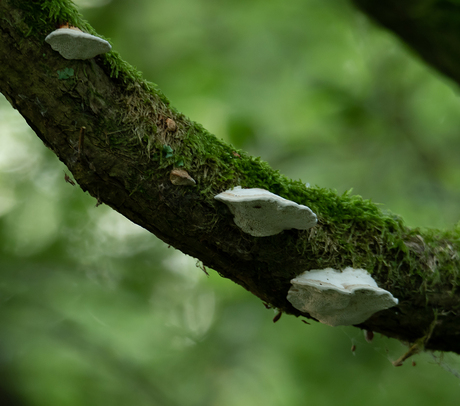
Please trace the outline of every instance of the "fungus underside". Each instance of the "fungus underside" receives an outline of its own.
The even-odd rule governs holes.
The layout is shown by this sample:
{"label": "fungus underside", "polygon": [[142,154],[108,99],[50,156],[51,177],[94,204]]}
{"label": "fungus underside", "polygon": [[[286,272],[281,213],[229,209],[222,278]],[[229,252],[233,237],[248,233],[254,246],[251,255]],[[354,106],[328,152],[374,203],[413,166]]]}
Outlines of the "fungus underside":
{"label": "fungus underside", "polygon": [[[106,121],[104,131],[99,129],[100,138],[108,142],[112,153],[143,159],[142,172],[154,181],[153,164],[156,171],[160,170],[169,171],[174,167],[183,167],[196,179],[202,205],[215,206],[214,195],[236,186],[266,189],[289,200],[308,206],[318,215],[318,227],[305,231],[301,238],[287,241],[295,253],[317,257],[317,267],[341,269],[347,266],[365,269],[397,296],[410,298],[411,294],[425,293],[429,302],[428,293],[435,285],[444,286],[453,293],[460,280],[458,252],[460,245],[460,226],[448,231],[409,229],[398,216],[384,212],[375,204],[349,192],[339,194],[333,190],[316,187],[306,187],[302,182],[288,179],[259,158],[255,158],[219,140],[200,125],[191,121],[171,106],[169,101],[156,85],[143,79],[141,73],[120,58],[118,52],[112,51],[99,57],[108,76],[125,88],[126,99],[113,102],[127,107],[117,123]],[[46,35],[62,23],[68,23],[94,35],[95,31],[82,17],[72,4],[65,0],[49,0],[38,2],[27,0],[16,0],[13,4],[25,12],[24,34],[43,42]],[[175,133],[159,132],[157,121],[172,117],[177,124]],[[423,239],[424,256],[416,256],[409,243],[419,236]],[[142,193],[142,187],[131,185],[131,193]],[[439,265],[433,270],[429,263],[433,256]],[[153,108],[156,115],[153,120],[149,113]],[[164,146],[169,147],[170,154],[164,154]],[[80,70],[76,76],[85,74]]]}

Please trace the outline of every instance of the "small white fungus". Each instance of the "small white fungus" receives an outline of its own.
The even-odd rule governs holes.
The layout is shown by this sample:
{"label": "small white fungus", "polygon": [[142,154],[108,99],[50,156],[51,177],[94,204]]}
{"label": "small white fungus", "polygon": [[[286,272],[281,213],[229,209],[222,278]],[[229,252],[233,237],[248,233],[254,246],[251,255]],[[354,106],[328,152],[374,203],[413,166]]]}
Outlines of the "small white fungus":
{"label": "small white fungus", "polygon": [[59,28],[48,35],[45,39],[46,42],[50,44],[53,50],[57,51],[66,59],[73,60],[77,59],[82,60],[89,59],[111,50],[111,45],[106,41],[101,38],[95,36],[81,31],[77,29],[69,28]]}

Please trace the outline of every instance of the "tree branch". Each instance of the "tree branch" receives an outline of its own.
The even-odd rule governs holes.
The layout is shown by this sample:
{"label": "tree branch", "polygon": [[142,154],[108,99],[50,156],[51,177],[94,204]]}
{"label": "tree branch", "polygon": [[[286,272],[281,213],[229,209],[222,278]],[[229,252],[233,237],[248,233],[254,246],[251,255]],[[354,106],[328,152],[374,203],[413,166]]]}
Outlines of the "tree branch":
{"label": "tree branch", "polygon": [[[373,203],[347,193],[341,196],[330,190],[307,187],[300,182],[291,181],[272,169],[264,162],[226,145],[174,109],[162,93],[152,84],[145,81],[114,52],[84,61],[66,60],[44,43],[44,38],[60,24],[67,22],[91,33],[95,33],[66,0],[33,1],[20,0],[0,2],[0,89],[40,138],[67,166],[83,190],[178,249],[201,260],[204,264],[237,283],[280,311],[298,316],[311,317],[294,308],[286,299],[291,279],[306,270],[327,268],[342,269],[348,266],[367,269],[381,287],[390,291],[400,301],[398,306],[375,314],[359,327],[412,343],[432,333],[424,343],[426,348],[460,353],[460,321],[457,313],[460,303],[457,287],[459,279],[459,230],[447,232],[411,230],[396,216],[384,213]],[[263,188],[311,208],[318,215],[318,226],[306,231],[291,230],[269,237],[251,237],[236,226],[228,208],[213,198],[216,194],[237,185]],[[196,186],[173,185],[169,178],[171,170],[177,167],[186,170],[197,182]]]}

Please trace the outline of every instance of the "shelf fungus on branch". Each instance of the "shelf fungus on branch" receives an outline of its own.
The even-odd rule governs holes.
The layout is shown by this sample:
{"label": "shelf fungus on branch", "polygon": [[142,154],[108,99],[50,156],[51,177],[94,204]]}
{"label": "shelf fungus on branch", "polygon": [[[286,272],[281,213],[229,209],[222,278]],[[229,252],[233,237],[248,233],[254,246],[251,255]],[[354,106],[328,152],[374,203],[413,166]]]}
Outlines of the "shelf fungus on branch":
{"label": "shelf fungus on branch", "polygon": [[291,280],[292,286],[288,293],[287,298],[296,309],[309,314],[321,322],[330,326],[353,325],[359,324],[365,321],[376,312],[398,305],[398,300],[389,292],[380,288],[372,277],[366,270],[347,267],[342,272],[329,268],[304,272]]}
{"label": "shelf fungus on branch", "polygon": [[90,59],[100,54],[108,52],[111,50],[111,45],[107,41],[93,35],[86,33],[75,27],[63,27],[51,32],[44,40],[51,45],[52,49],[59,52],[65,59],[72,60],[76,59],[81,60]]}
{"label": "shelf fungus on branch", "polygon": [[284,230],[296,228],[303,230],[308,229],[316,225],[317,221],[316,214],[308,207],[283,198],[266,190],[257,188],[247,189],[243,189],[238,186],[233,189],[223,192],[215,196],[216,199],[226,204],[234,216],[234,221],[239,228],[243,231],[253,236],[260,237],[275,235]]}

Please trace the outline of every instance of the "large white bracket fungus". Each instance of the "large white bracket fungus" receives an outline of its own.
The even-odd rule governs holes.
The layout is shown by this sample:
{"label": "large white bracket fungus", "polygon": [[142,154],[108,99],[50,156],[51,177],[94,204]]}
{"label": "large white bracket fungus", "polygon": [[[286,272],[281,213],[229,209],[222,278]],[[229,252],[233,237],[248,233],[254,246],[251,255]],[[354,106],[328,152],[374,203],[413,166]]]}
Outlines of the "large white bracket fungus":
{"label": "large white bracket fungus", "polygon": [[309,314],[321,322],[330,326],[351,325],[359,324],[365,321],[376,312],[398,305],[398,300],[389,292],[380,288],[372,277],[366,270],[348,267],[341,272],[330,268],[319,270],[313,270],[305,272],[291,280],[292,286],[288,293],[287,298],[296,309]]}
{"label": "large white bracket fungus", "polygon": [[100,54],[107,52],[111,50],[111,45],[106,41],[100,38],[90,34],[82,32],[81,30],[73,28],[59,28],[48,35],[45,39],[46,42],[50,44],[53,50],[57,51],[66,59],[73,60],[77,59],[81,60],[90,59]]}
{"label": "large white bracket fungus", "polygon": [[234,222],[245,232],[253,236],[259,237],[275,235],[286,229],[308,229],[316,225],[317,221],[316,215],[308,207],[283,198],[266,190],[257,188],[247,189],[242,189],[240,186],[235,188],[221,193],[215,196],[216,199],[226,204],[234,216]]}

